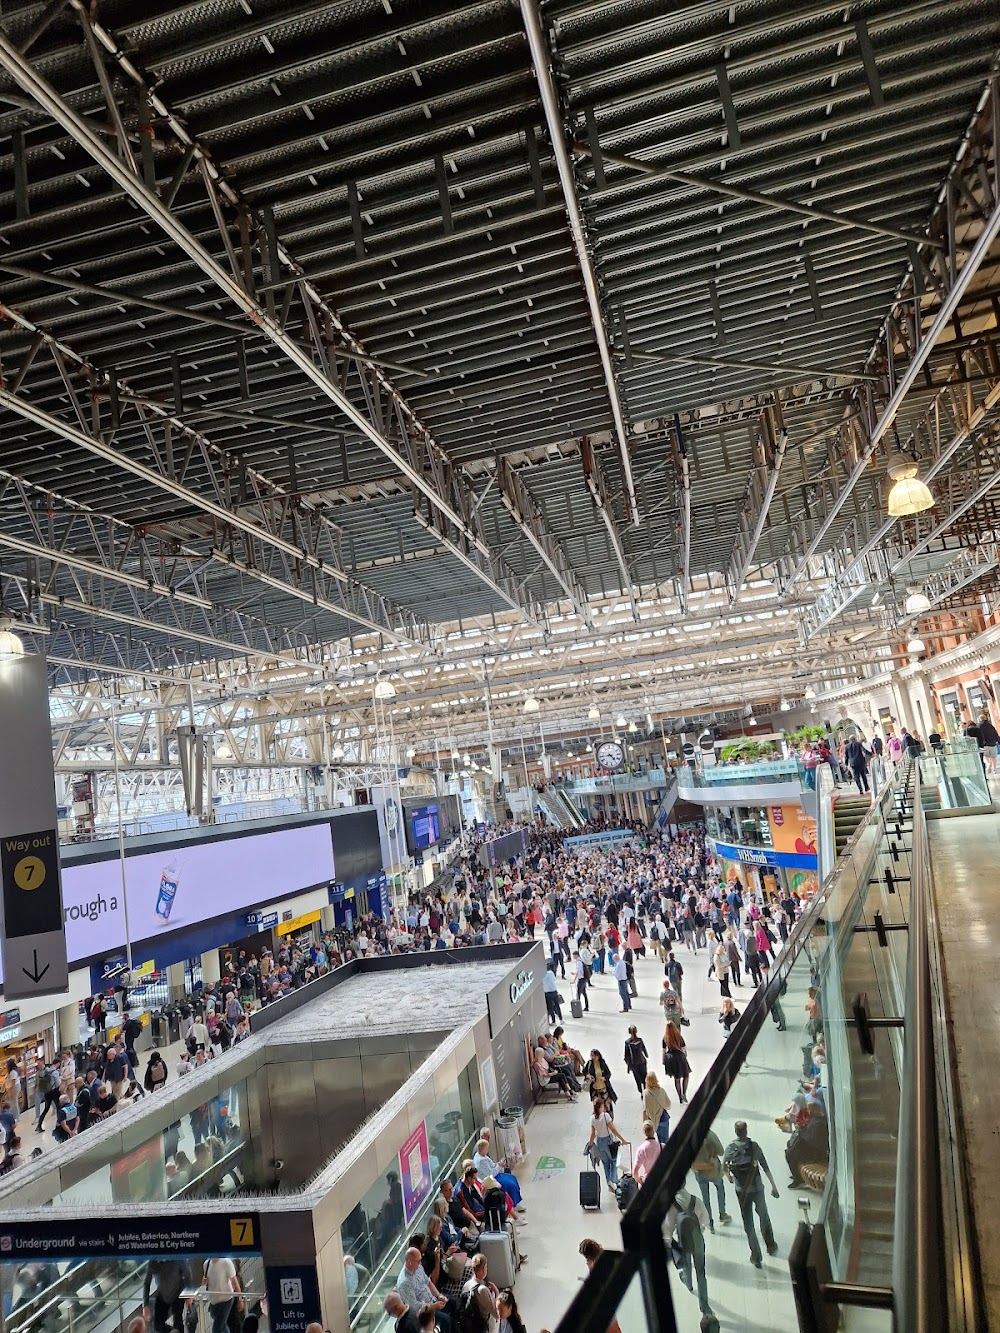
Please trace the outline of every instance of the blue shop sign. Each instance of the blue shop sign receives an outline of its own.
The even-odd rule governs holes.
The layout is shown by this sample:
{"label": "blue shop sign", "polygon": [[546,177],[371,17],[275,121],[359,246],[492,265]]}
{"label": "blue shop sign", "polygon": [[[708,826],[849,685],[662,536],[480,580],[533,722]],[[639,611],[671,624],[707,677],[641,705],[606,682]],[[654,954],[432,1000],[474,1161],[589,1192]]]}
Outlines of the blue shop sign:
{"label": "blue shop sign", "polygon": [[813,855],[779,852],[769,848],[725,844],[709,839],[710,845],[715,854],[726,860],[744,864],[772,867],[782,867],[790,869],[817,870],[817,856]]}
{"label": "blue shop sign", "polygon": [[333,883],[328,888],[328,900],[330,905],[334,905],[355,898],[355,888],[346,886],[340,883]]}
{"label": "blue shop sign", "polygon": [[277,924],[278,920],[278,915],[277,911],[269,912],[258,911],[246,914],[243,919],[244,923],[247,927],[257,927],[261,930],[267,929]]}

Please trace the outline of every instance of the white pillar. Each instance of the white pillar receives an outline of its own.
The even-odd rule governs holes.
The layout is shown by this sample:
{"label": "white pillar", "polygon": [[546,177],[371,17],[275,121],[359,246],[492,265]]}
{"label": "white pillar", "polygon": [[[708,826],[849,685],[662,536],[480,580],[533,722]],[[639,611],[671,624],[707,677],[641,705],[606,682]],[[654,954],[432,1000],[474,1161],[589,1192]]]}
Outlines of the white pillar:
{"label": "white pillar", "polygon": [[204,984],[216,983],[221,980],[219,950],[211,950],[201,955],[202,980]]}
{"label": "white pillar", "polygon": [[178,1000],[184,998],[186,991],[186,970],[183,962],[168,965],[167,972],[168,995],[170,1000]]}

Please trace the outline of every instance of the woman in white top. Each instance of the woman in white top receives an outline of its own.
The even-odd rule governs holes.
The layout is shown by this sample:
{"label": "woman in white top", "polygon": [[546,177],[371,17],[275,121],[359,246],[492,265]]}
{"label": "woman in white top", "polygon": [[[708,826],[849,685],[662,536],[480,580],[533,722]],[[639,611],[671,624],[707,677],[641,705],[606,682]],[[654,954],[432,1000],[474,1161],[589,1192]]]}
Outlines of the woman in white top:
{"label": "woman in white top", "polygon": [[626,1142],[611,1118],[603,1108],[603,1099],[594,1098],[590,1137],[588,1143],[588,1149],[595,1148],[603,1167],[608,1186],[614,1186],[617,1182],[618,1176],[616,1159],[612,1154],[611,1148],[612,1136],[618,1139],[621,1144]]}

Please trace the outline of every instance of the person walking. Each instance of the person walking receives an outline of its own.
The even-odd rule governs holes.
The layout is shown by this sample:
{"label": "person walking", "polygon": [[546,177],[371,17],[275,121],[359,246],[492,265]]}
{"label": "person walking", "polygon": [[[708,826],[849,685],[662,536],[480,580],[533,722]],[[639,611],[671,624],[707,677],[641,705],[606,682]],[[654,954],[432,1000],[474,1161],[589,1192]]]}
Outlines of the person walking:
{"label": "person walking", "polygon": [[619,1012],[623,1013],[631,1011],[631,999],[628,986],[628,969],[623,957],[615,954],[612,961],[612,973],[617,985],[622,1007]]}
{"label": "person walking", "polygon": [[617,1094],[612,1086],[609,1067],[598,1049],[594,1048],[590,1054],[590,1058],[584,1067],[582,1077],[589,1082],[589,1091],[591,1096],[599,1095],[611,1104],[618,1102]]}
{"label": "person walking", "polygon": [[624,1046],[624,1060],[626,1067],[633,1075],[640,1097],[644,1094],[648,1065],[648,1052],[642,1039],[638,1036],[637,1029],[634,1025],[629,1027],[629,1034]]}
{"label": "person walking", "polygon": [[578,951],[574,951],[573,956],[574,974],[578,1001],[582,1003],[584,1010],[589,1012],[589,999],[587,995],[587,978],[584,964]]}
{"label": "person walking", "polygon": [[643,1114],[644,1120],[654,1124],[656,1135],[661,1144],[666,1144],[669,1135],[671,1102],[664,1088],[660,1085],[656,1073],[651,1071],[646,1076],[643,1097]]}
{"label": "person walking", "polygon": [[726,1209],[725,1179],[722,1164],[723,1146],[715,1133],[709,1130],[704,1139],[692,1166],[702,1199],[708,1215],[709,1232],[714,1233],[714,1221],[711,1200],[711,1187],[715,1188],[719,1213],[719,1221],[724,1224],[728,1223],[732,1220]]}
{"label": "person walking", "polygon": [[741,957],[734,930],[730,925],[725,932],[724,941],[729,959],[732,982],[738,987],[742,985],[741,978]]}
{"label": "person walking", "polygon": [[679,1102],[683,1104],[688,1100],[686,1094],[690,1076],[690,1067],[686,1051],[686,1044],[678,1024],[672,1021],[667,1023],[662,1043],[664,1069],[667,1076],[673,1079]]}
{"label": "person walking", "polygon": [[551,1023],[562,1022],[562,1016],[560,1000],[555,972],[553,967],[547,966],[543,981],[543,991],[547,1010],[548,1018]]}
{"label": "person walking", "polygon": [[731,993],[729,981],[730,965],[728,951],[721,942],[715,947],[708,975],[712,976],[713,971],[719,983],[721,996],[731,998]]}
{"label": "person walking", "polygon": [[664,969],[664,973],[671,986],[681,1001],[683,1000],[683,982],[684,970],[682,965],[675,957],[672,951],[668,953]]}
{"label": "person walking", "polygon": [[620,1145],[626,1142],[605,1109],[603,1099],[596,1096],[593,1101],[593,1112],[590,1135],[587,1146],[588,1151],[595,1150],[604,1170],[607,1183],[612,1187],[617,1184],[618,1176],[616,1157],[617,1148],[613,1151],[611,1146],[613,1139],[617,1139]]}
{"label": "person walking", "polygon": [[737,1121],[734,1127],[736,1137],[725,1149],[722,1164],[727,1179],[734,1185],[750,1250],[751,1263],[759,1269],[762,1265],[761,1251],[755,1228],[753,1213],[756,1209],[762,1238],[770,1256],[778,1253],[766,1201],[762,1172],[770,1183],[772,1198],[779,1198],[779,1192],[764,1155],[758,1144],[749,1137],[747,1122]]}
{"label": "person walking", "polygon": [[657,1137],[654,1125],[646,1119],[642,1125],[644,1140],[636,1152],[632,1172],[637,1183],[642,1184],[662,1150],[663,1145]]}
{"label": "person walking", "polygon": [[866,753],[866,748],[860,736],[855,735],[845,744],[844,755],[845,761],[851,772],[858,788],[859,796],[869,793],[868,768],[868,757]]}

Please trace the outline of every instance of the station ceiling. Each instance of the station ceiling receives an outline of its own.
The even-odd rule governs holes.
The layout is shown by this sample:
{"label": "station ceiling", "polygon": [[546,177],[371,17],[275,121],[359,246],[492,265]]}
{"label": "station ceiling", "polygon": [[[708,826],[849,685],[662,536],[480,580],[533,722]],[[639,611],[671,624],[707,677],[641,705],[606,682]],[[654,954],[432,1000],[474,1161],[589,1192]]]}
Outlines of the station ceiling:
{"label": "station ceiling", "polygon": [[[815,652],[858,625],[883,652],[893,640],[899,590],[949,569],[990,526],[997,451],[998,18],[993,4],[936,0],[751,0],[745,3],[404,0],[6,1],[0,24],[0,580],[4,609],[39,631],[60,678],[228,675],[271,667],[398,669],[472,655],[533,688],[512,654],[551,645],[569,622],[595,641],[594,613],[624,600],[634,634],[698,622],[698,597],[713,605],[702,660],[729,634]],[[912,447],[935,477],[936,510],[914,522],[885,525],[885,461],[895,448]],[[811,664],[808,654],[784,668],[753,659],[778,694]],[[749,596],[755,587],[782,619],[762,627]]]}

